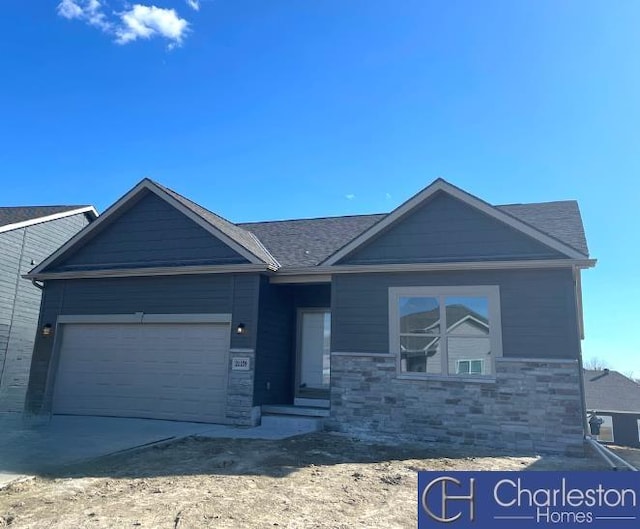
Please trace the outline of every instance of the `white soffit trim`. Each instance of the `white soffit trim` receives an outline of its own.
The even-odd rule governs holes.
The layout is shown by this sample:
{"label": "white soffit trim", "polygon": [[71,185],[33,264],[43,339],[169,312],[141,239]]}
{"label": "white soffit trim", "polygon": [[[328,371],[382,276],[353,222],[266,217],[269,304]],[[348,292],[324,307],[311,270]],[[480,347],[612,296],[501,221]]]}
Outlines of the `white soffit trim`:
{"label": "white soffit trim", "polygon": [[71,210],[50,215],[27,220],[11,224],[5,225],[0,227],[0,233],[6,232],[42,223],[56,220],[75,215],[84,213],[88,213],[92,214],[94,218],[98,218],[98,213],[93,206],[85,206],[87,207],[78,208]]}
{"label": "white soffit trim", "polygon": [[253,264],[264,263],[254,255],[231,240],[197,215],[184,206],[147,178],[140,182],[113,204],[95,221],[79,232],[56,251],[32,270],[27,276],[31,277],[38,274],[89,236],[142,191],[146,189],[152,192],[177,209],[213,235],[227,244]]}
{"label": "white soffit trim", "polygon": [[442,179],[437,179],[433,183],[398,207],[392,212],[321,263],[321,265],[333,265],[345,257],[386,228],[411,211],[437,192],[442,191],[492,217],[544,244],[572,258],[583,259],[587,256],[555,238],[544,233],[509,214],[503,212],[486,202],[456,187]]}

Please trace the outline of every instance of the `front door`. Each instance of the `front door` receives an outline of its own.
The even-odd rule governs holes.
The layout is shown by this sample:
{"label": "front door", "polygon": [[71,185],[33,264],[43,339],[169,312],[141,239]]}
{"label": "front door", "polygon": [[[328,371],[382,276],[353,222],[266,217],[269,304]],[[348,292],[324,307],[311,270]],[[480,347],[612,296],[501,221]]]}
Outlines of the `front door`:
{"label": "front door", "polygon": [[298,314],[298,367],[297,396],[306,398],[325,399],[329,397],[330,379],[330,311],[326,309],[301,309]]}

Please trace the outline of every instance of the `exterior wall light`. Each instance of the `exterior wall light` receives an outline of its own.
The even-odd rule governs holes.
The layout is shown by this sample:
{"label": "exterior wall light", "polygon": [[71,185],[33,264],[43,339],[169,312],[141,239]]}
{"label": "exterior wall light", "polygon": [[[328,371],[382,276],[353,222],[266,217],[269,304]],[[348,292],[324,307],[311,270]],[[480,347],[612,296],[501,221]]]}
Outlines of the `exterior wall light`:
{"label": "exterior wall light", "polygon": [[48,337],[52,335],[53,333],[53,328],[51,324],[47,323],[42,327],[41,332],[42,336],[44,337]]}
{"label": "exterior wall light", "polygon": [[238,335],[242,335],[246,333],[246,327],[244,323],[239,323],[236,328],[236,334]]}

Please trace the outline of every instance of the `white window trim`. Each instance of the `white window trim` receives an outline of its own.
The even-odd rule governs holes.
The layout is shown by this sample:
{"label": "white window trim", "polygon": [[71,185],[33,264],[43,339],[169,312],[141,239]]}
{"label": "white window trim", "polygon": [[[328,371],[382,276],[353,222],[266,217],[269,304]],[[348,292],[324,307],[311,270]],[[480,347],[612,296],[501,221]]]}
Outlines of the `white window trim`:
{"label": "white window trim", "polygon": [[[485,360],[482,358],[470,358],[466,359],[457,359],[456,362],[456,375],[466,375],[464,374],[474,375],[471,370],[471,364],[474,362],[480,362],[481,368],[481,372],[484,371]],[[459,366],[461,362],[465,362],[469,363],[469,373],[459,373]]]}
{"label": "white window trim", "polygon": [[[604,422],[600,425],[601,431],[605,421],[610,422],[611,434],[611,440],[605,440],[601,439],[601,434],[597,435],[598,441],[606,443],[615,443],[614,424],[612,415],[602,414],[597,414]],[[607,424],[607,429],[609,426]]]}
{"label": "white window trim", "polygon": [[442,372],[438,374],[433,374],[406,372],[401,371],[400,336],[400,323],[398,307],[400,298],[409,296],[420,297],[455,296],[487,297],[489,306],[490,335],[489,335],[492,354],[490,362],[491,366],[491,375],[475,375],[471,377],[479,379],[495,379],[495,366],[496,358],[502,357],[502,334],[499,285],[474,285],[470,286],[426,286],[404,287],[389,287],[389,351],[396,356],[397,374],[402,377],[433,379],[446,379],[457,380],[464,376],[467,381],[471,379],[469,375],[448,374],[448,358],[447,354],[442,354]]}

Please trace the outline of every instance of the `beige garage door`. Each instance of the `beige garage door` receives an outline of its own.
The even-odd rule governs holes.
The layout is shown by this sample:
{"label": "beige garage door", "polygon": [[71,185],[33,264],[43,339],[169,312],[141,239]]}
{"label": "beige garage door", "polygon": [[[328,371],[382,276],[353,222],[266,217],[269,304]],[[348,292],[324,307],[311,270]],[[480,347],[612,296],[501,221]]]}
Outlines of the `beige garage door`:
{"label": "beige garage door", "polygon": [[93,324],[64,324],[53,400],[53,412],[59,414],[117,416],[209,422],[219,422],[224,419],[227,381],[227,362],[230,336],[229,324],[193,323]]}

